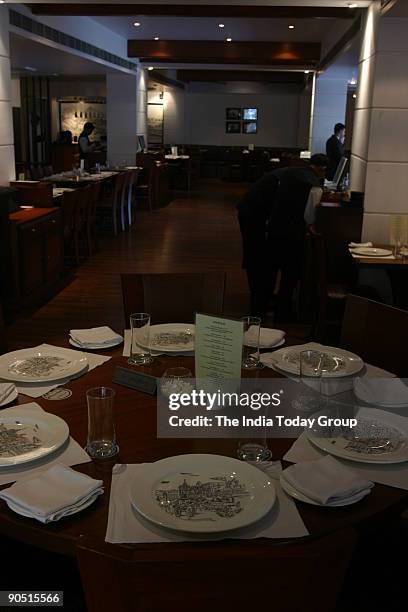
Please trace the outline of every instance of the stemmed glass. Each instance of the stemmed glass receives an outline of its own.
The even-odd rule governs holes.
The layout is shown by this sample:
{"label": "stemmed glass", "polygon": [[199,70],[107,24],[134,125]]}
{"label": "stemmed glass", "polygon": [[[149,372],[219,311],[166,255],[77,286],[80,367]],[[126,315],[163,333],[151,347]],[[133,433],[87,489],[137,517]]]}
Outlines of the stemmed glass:
{"label": "stemmed glass", "polygon": [[257,317],[246,316],[241,318],[244,327],[242,358],[242,368],[247,369],[254,369],[259,367],[260,361],[259,345],[260,343],[260,331],[261,319]]}

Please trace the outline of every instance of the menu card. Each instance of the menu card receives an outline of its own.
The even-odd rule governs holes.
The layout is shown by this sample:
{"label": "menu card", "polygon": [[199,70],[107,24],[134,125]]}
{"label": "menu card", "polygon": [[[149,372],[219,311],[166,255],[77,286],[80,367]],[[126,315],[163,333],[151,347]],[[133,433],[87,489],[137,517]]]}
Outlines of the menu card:
{"label": "menu card", "polygon": [[218,386],[227,381],[239,381],[241,377],[241,372],[243,337],[243,323],[242,321],[196,313],[195,325],[195,371],[197,380],[203,380]]}

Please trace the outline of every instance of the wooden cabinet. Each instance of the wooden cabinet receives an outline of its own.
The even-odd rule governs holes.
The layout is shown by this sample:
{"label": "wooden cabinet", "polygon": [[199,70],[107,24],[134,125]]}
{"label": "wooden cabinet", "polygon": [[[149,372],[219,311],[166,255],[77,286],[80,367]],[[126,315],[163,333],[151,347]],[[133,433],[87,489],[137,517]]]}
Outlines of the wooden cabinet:
{"label": "wooden cabinet", "polygon": [[63,243],[61,210],[57,208],[35,208],[22,210],[10,215],[10,226],[12,261],[14,285],[13,292],[13,300],[16,307],[32,304],[40,301],[52,295],[52,287],[61,278],[63,270]]}

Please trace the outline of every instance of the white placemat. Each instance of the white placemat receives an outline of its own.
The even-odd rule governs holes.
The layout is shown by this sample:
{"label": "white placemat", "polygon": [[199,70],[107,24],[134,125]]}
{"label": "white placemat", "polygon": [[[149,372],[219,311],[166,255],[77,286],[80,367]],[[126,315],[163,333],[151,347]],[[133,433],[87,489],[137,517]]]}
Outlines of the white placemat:
{"label": "white placemat", "polygon": [[282,491],[278,479],[281,468],[280,462],[274,462],[267,467],[262,466],[265,472],[272,477],[277,493],[277,500],[271,512],[255,525],[224,535],[215,536],[191,537],[185,534],[179,534],[161,528],[151,523],[139,515],[133,508],[130,501],[130,491],[133,479],[137,476],[138,471],[143,469],[143,464],[117,464],[114,468],[110,495],[108,525],[105,541],[113,543],[141,543],[193,541],[229,539],[278,538],[294,538],[307,536],[308,532],[292,499]]}
{"label": "white placemat", "polygon": [[[55,453],[35,462],[13,468],[0,468],[0,485],[31,477],[36,474],[46,470],[53,465],[58,463],[70,467],[76,465],[90,462],[92,460],[85,451],[71,436],[66,444]],[[36,402],[21,405],[31,410],[35,410],[44,411]],[[17,410],[18,406],[13,407]]]}
{"label": "white placemat", "polygon": [[[131,341],[131,330],[124,330],[124,338],[123,357],[130,357]],[[151,356],[157,356],[165,354],[171,356],[194,356],[194,351],[188,352],[176,353],[170,352],[172,353],[163,353],[151,350]],[[140,353],[142,350],[140,348]]]}
{"label": "white placemat", "polygon": [[[374,482],[406,490],[408,490],[408,463],[404,463],[385,465],[367,464],[344,460],[336,456],[336,460],[351,468],[360,475]],[[284,457],[284,460],[294,463],[316,460],[327,454],[318,449],[308,440],[307,436],[303,433],[294,443]],[[404,417],[395,417],[398,418],[406,418]]]}
{"label": "white placemat", "polygon": [[[64,385],[73,379],[81,376],[110,360],[111,357],[80,351],[88,358],[88,370],[81,372],[76,376],[68,377],[55,382],[43,384],[42,383],[36,384],[16,383],[16,385],[18,392],[33,398],[37,398],[51,390]],[[32,348],[35,350],[42,350],[56,348],[45,343]],[[65,349],[67,352],[67,356],[78,358],[78,351],[70,349]]]}

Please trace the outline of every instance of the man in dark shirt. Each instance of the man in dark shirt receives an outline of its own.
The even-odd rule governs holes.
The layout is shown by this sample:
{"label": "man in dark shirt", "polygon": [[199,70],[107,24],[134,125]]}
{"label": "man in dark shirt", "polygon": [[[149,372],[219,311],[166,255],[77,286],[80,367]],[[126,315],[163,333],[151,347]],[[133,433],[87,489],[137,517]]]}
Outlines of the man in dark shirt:
{"label": "man in dark shirt", "polygon": [[251,187],[237,207],[243,245],[243,266],[246,270],[251,297],[251,314],[262,317],[266,313],[275,286],[278,270],[281,270],[282,276],[277,308],[277,315],[285,319],[289,314],[293,289],[297,282],[303,254],[303,244],[306,226],[313,226],[313,202],[308,203],[312,188],[319,188],[327,170],[327,158],[323,155],[314,155],[307,166],[278,169],[265,175]]}
{"label": "man in dark shirt", "polygon": [[345,151],[344,143],[345,135],[345,125],[341,123],[337,123],[334,128],[334,134],[326,141],[326,152],[329,162],[326,179],[332,181],[335,175],[339,163],[342,157],[344,157]]}

